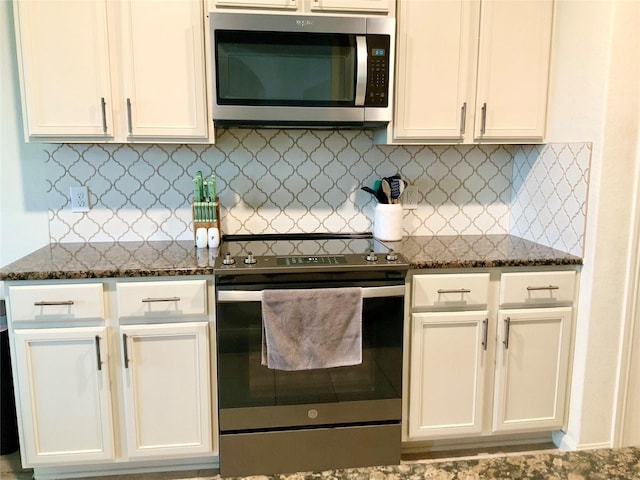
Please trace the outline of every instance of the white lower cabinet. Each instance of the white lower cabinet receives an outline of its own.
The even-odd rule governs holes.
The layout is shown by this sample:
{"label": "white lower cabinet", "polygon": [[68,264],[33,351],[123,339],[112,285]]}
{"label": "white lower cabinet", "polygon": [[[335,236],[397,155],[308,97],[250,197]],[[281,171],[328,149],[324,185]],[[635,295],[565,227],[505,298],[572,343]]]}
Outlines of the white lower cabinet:
{"label": "white lower cabinet", "polygon": [[484,376],[487,327],[487,311],[473,312],[425,312],[412,314],[411,349],[410,404],[409,433],[411,437],[427,438],[446,436],[457,434],[477,434],[481,432],[484,390],[483,383]]}
{"label": "white lower cabinet", "polygon": [[500,311],[498,315],[498,333],[493,423],[493,432],[506,432],[510,431],[558,429],[562,427],[567,386],[567,372],[569,359],[572,307],[547,308],[511,310]]}
{"label": "white lower cabinet", "polygon": [[215,383],[210,379],[215,367],[210,346],[215,340],[215,328],[211,326],[207,279],[168,278],[160,281],[106,279],[101,281],[10,282],[7,289],[9,309],[8,321],[12,349],[21,453],[24,466],[35,468],[34,477],[61,478],[140,472],[161,468],[170,470],[190,465],[193,469],[214,468],[218,445],[214,435],[215,413]]}
{"label": "white lower cabinet", "polygon": [[22,412],[22,436],[21,453],[25,464],[30,466],[81,463],[112,460],[114,456],[112,413],[111,409],[107,337],[105,327],[75,327],[68,328],[16,330],[14,338],[16,369],[20,376],[17,384],[19,395],[19,407]]}
{"label": "white lower cabinet", "polygon": [[423,274],[416,272],[410,275],[411,291],[410,336],[408,362],[409,374],[406,440],[430,440],[553,431],[563,427],[568,396],[573,310],[577,280],[576,270],[557,271],[495,271],[490,273],[441,273]]}
{"label": "white lower cabinet", "polygon": [[209,385],[209,369],[208,326],[206,322],[176,323],[160,325],[142,325],[124,326],[120,329],[123,346],[123,387],[127,453],[129,457],[171,456],[204,453],[211,451],[211,415]]}

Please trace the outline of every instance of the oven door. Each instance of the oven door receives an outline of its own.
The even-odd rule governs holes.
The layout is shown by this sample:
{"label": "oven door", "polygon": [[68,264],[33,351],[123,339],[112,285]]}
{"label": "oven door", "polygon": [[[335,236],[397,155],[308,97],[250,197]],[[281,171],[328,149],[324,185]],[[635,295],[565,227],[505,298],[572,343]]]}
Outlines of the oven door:
{"label": "oven door", "polygon": [[261,364],[262,333],[261,290],[218,290],[217,316],[218,382],[221,433],[297,426],[383,422],[399,422],[401,417],[402,363],[402,340],[405,285],[363,287],[363,362],[359,365],[324,369],[285,371],[270,369]]}

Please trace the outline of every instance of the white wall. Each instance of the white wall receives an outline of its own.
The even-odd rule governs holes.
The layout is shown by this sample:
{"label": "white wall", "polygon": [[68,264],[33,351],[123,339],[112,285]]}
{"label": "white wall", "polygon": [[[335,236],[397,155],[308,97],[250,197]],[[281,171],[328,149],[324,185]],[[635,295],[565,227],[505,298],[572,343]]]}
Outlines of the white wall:
{"label": "white wall", "polygon": [[[44,192],[48,188],[44,175],[43,162],[47,159],[42,144],[26,144],[23,139],[22,122],[16,60],[12,5],[10,1],[0,0],[0,189],[0,266],[3,266],[47,244],[49,240],[48,217]],[[3,289],[0,284],[0,299],[3,295]]]}
{"label": "white wall", "polygon": [[550,141],[593,141],[584,264],[577,315],[576,341],[570,413],[567,435],[561,440],[566,448],[587,448],[614,445],[616,415],[621,337],[630,319],[626,318],[626,283],[629,273],[630,235],[633,225],[634,172],[638,171],[638,147],[640,87],[638,72],[640,61],[637,27],[639,1],[611,1],[559,0],[557,4],[555,50],[552,72],[550,110]]}

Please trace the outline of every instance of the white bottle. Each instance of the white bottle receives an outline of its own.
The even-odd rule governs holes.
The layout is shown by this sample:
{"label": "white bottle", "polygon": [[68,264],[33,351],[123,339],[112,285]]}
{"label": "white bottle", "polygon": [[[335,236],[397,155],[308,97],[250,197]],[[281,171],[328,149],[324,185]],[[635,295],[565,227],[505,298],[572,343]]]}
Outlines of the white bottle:
{"label": "white bottle", "polygon": [[210,227],[208,230],[208,236],[207,234],[208,242],[208,246],[210,249],[219,247],[220,241],[220,236],[219,229],[214,227]]}
{"label": "white bottle", "polygon": [[196,229],[196,247],[200,249],[207,248],[208,241],[207,238],[207,229],[203,227],[200,227]]}

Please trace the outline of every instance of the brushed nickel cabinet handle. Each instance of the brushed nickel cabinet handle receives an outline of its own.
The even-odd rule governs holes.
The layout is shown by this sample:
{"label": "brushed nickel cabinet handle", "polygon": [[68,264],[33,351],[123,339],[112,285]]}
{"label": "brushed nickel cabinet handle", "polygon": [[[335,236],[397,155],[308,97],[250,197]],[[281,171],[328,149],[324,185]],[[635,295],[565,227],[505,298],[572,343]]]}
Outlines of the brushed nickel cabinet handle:
{"label": "brushed nickel cabinet handle", "polygon": [[525,288],[529,291],[549,290],[557,290],[561,287],[553,285],[548,285],[550,286],[528,286]]}
{"label": "brushed nickel cabinet handle", "polygon": [[124,366],[126,370],[127,369],[129,364],[129,360],[127,346],[127,335],[123,333],[122,335],[123,343],[124,362]]}
{"label": "brushed nickel cabinet handle", "polygon": [[74,305],[74,301],[70,300],[66,300],[68,301],[42,301],[34,302],[34,306],[67,306]]}
{"label": "brushed nickel cabinet handle", "polygon": [[484,135],[486,130],[486,116],[487,106],[486,102],[482,104],[481,111],[481,126],[480,131],[481,135]]}
{"label": "brushed nickel cabinet handle", "polygon": [[126,101],[127,113],[128,131],[131,136],[132,133],[132,120],[131,103],[131,99],[127,97]]}
{"label": "brushed nickel cabinet handle", "polygon": [[482,342],[481,344],[483,348],[483,350],[487,350],[488,330],[488,318],[487,318],[483,320],[483,333]]}
{"label": "brushed nickel cabinet handle", "polygon": [[102,114],[103,128],[103,132],[107,134],[107,128],[106,109],[106,105],[105,98],[101,96],[101,108]]}
{"label": "brushed nickel cabinet handle", "polygon": [[505,337],[503,341],[503,342],[505,349],[508,349],[509,347],[510,326],[511,319],[509,318],[511,317],[507,317],[504,322],[505,322]]}
{"label": "brushed nickel cabinet handle", "polygon": [[455,293],[462,293],[462,294],[466,293],[470,293],[472,291],[469,289],[462,288],[460,289],[438,289],[437,292],[438,294]]}
{"label": "brushed nickel cabinet handle", "polygon": [[466,126],[466,112],[467,104],[468,103],[464,102],[461,108],[461,115],[460,130],[460,134],[463,135],[465,134]]}
{"label": "brushed nickel cabinet handle", "polygon": [[97,334],[95,337],[95,343],[97,358],[97,367],[98,371],[101,371],[102,367],[101,353],[100,348],[100,338]]}
{"label": "brushed nickel cabinet handle", "polygon": [[165,302],[176,302],[180,301],[180,297],[165,297],[153,298],[147,297],[149,298],[143,298],[141,301],[144,303]]}

